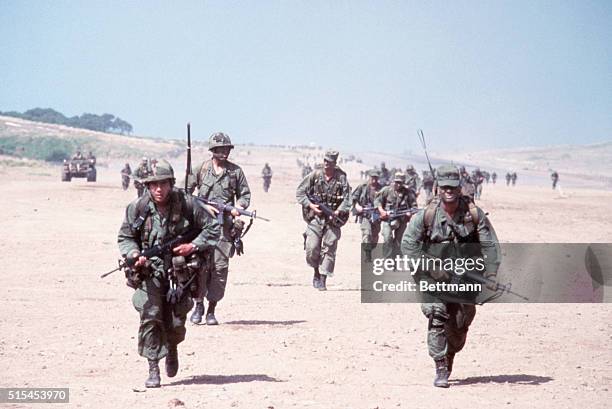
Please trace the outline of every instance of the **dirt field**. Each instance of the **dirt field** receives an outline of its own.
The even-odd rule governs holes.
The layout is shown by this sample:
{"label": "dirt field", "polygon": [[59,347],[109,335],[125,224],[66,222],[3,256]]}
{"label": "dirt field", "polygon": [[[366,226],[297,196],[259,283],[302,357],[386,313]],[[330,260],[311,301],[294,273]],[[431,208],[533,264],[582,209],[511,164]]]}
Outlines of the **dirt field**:
{"label": "dirt field", "polygon": [[[0,247],[4,259],[0,273],[2,297],[0,351],[3,369],[1,387],[70,387],[70,407],[117,408],[166,408],[176,398],[188,408],[455,408],[476,407],[609,408],[612,380],[612,307],[608,304],[490,304],[479,308],[464,350],[457,356],[450,390],[432,388],[434,368],[425,344],[427,323],[416,304],[360,304],[359,228],[353,222],[344,226],[339,246],[335,277],[329,281],[329,292],[314,291],[302,248],[303,221],[294,197],[299,175],[294,153],[267,154],[255,149],[250,156],[242,152],[233,159],[244,165],[253,193],[252,207],[273,222],[257,221],[245,240],[246,255],[232,259],[227,293],[217,310],[221,325],[214,327],[188,325],[186,341],[179,346],[181,369],[173,380],[162,375],[161,389],[144,390],[148,364],[136,352],[138,316],[131,304],[132,290],[125,286],[122,272],[101,280],[98,275],[115,267],[117,256],[116,235],[127,203],[136,196],[133,188],[124,193],[120,188],[119,163],[99,170],[99,182],[87,184],[84,179],[62,184],[59,168],[0,168],[2,232]],[[480,206],[487,210],[502,242],[610,242],[612,227],[610,216],[612,192],[581,189],[566,190],[562,198],[547,185],[510,187],[486,185]],[[259,173],[264,161],[269,161],[275,173],[270,193],[263,193]],[[348,167],[349,175],[357,176],[357,167]]]}

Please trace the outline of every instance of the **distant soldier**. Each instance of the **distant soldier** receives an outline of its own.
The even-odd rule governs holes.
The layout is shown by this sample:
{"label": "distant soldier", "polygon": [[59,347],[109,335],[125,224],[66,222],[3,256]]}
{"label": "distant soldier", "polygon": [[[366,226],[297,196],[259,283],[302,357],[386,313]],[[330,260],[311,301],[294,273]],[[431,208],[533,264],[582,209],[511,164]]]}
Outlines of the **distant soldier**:
{"label": "distant soldier", "polygon": [[[127,271],[128,285],[136,290],[132,297],[133,305],[140,315],[140,325],[137,338],[139,355],[148,359],[149,376],[145,383],[146,388],[160,388],[159,360],[165,357],[165,369],[168,377],[175,377],[179,368],[179,363],[177,346],[184,340],[186,331],[185,326],[186,316],[192,305],[188,289],[172,298],[168,297],[169,289],[193,281],[193,271],[186,265],[201,262],[203,253],[215,247],[220,234],[218,223],[200,204],[182,191],[174,187],[175,180],[172,167],[164,159],[155,171],[142,181],[147,187],[147,193],[128,205],[118,236],[119,249],[122,256],[136,261],[133,268]],[[179,244],[166,254],[148,259],[141,254],[146,250],[188,233],[192,228],[197,236],[190,242]]]}
{"label": "distant soldier", "polygon": [[413,190],[416,196],[418,196],[419,191],[421,187],[421,182],[420,177],[412,164],[407,165],[405,176],[406,178],[406,186]]}
{"label": "distant soldier", "polygon": [[433,191],[435,179],[433,175],[432,176],[431,171],[423,171],[423,180],[422,185],[426,195],[425,200],[426,198],[426,204],[430,203],[433,197]]}
{"label": "distant soldier", "polygon": [[[211,134],[209,141],[209,149],[212,153],[212,159],[204,161],[197,170],[195,183],[189,187],[191,191],[198,189],[197,194],[204,199],[245,209],[250,205],[251,193],[244,173],[240,166],[228,160],[228,156],[234,147],[229,136],[221,132]],[[200,270],[198,294],[194,298],[196,304],[190,319],[192,323],[199,324],[204,314],[204,307],[203,300],[205,296],[209,302],[205,317],[206,325],[219,325],[215,315],[215,310],[218,303],[224,296],[228,277],[229,259],[237,252],[244,224],[239,218],[239,213],[234,209],[223,214],[223,222],[221,228],[221,237],[213,254],[214,268]]]}
{"label": "distant soldier", "polygon": [[392,213],[406,210],[417,207],[416,196],[413,190],[405,185],[405,176],[402,172],[397,172],[394,177],[392,185],[384,187],[377,196],[374,204],[379,210],[380,216],[383,221],[382,226],[382,233],[384,241],[383,248],[383,256],[386,258],[394,257],[399,251],[402,237],[412,214],[407,214],[399,216]]}
{"label": "distant soldier", "polygon": [[516,172],[512,172],[511,176],[512,186],[515,186],[517,178],[517,174]]}
{"label": "distant soldier", "polygon": [[311,166],[307,163],[302,168],[302,178],[306,177],[309,174],[313,171]]}
{"label": "distant soldier", "polygon": [[138,197],[140,197],[144,194],[145,186],[142,180],[146,179],[152,172],[148,165],[148,159],[145,157],[143,157],[141,162],[137,169],[134,172],[134,186],[137,191]]}
{"label": "distant soldier", "polygon": [[[401,247],[403,255],[413,259],[432,258],[436,259],[452,257],[465,262],[466,258],[473,260],[475,247],[484,262],[485,269],[482,275],[492,281],[486,286],[493,291],[497,290],[496,278],[501,256],[497,237],[493,228],[485,213],[468,199],[461,195],[460,174],[454,166],[442,166],[437,169],[437,179],[439,191],[439,201],[434,201],[422,211],[412,217],[403,237]],[[475,317],[476,309],[474,303],[461,303],[448,298],[449,294],[442,292],[426,294],[425,302],[421,304],[421,310],[428,320],[428,329],[427,342],[429,355],[433,358],[435,365],[434,387],[449,387],[448,379],[452,372],[455,354],[462,350],[465,344],[469,327]],[[414,276],[417,281],[423,280],[431,283],[450,282],[451,278],[449,274],[459,277],[461,275],[438,270],[428,271],[418,271]],[[460,243],[479,243],[479,247],[471,246],[456,246]]]}
{"label": "distant soldier", "polygon": [[475,190],[474,199],[478,201],[481,197],[481,195],[483,187],[483,183],[485,178],[481,170],[477,167],[472,173],[472,180],[475,186]]}
{"label": "distant soldier", "polygon": [[370,178],[369,183],[363,183],[356,188],[351,195],[355,214],[360,222],[360,226],[362,235],[362,244],[364,247],[365,257],[367,261],[371,261],[371,253],[377,244],[381,226],[381,222],[379,218],[375,220],[371,217],[375,209],[374,203],[377,195],[382,187],[379,183],[380,172],[375,169],[369,171]]}
{"label": "distant soldier", "polygon": [[463,196],[468,196],[473,203],[474,199],[476,190],[476,185],[474,181],[467,171],[465,166],[461,166],[460,170],[461,184],[461,191]]}
{"label": "distant soldier", "polygon": [[559,179],[559,175],[557,171],[554,171],[551,173],[552,187],[553,190],[556,189],[557,184]]}
{"label": "distant soldier", "polygon": [[380,174],[379,183],[383,186],[390,184],[391,174],[389,170],[386,166],[385,162],[381,162]]}
{"label": "distant soldier", "polygon": [[72,159],[75,160],[81,160],[85,159],[80,150],[78,151],[77,151],[75,155],[74,155]]}
{"label": "distant soldier", "polygon": [[122,182],[122,186],[124,191],[128,189],[131,175],[132,173],[129,163],[125,163],[124,167],[121,171]]}
{"label": "distant soldier", "polygon": [[156,158],[152,158],[150,162],[150,167],[151,171],[155,171],[158,161]]}
{"label": "distant soldier", "polygon": [[507,172],[505,177],[506,181],[506,185],[509,186],[512,178],[512,174],[511,172]]}
{"label": "distant soldier", "polygon": [[[345,172],[336,165],[339,154],[337,151],[329,151],[325,154],[323,166],[308,174],[299,185],[296,192],[296,199],[303,209],[303,217],[307,224],[306,232],[304,233],[307,264],[314,269],[313,282],[313,287],[322,291],[327,290],[326,283],[327,277],[333,277],[338,242],[341,236],[341,226],[346,222],[350,208],[350,193],[351,189]],[[320,206],[310,199],[314,199],[323,205],[331,209],[334,217],[326,216]]]}
{"label": "distant soldier", "polygon": [[485,182],[488,184],[490,181],[490,176],[491,176],[489,172],[487,171],[482,171],[483,176],[484,174]]}
{"label": "distant soldier", "polygon": [[268,163],[265,163],[265,164],[262,170],[263,188],[265,192],[268,192],[270,186],[273,173]]}
{"label": "distant soldier", "polygon": [[494,170],[491,175],[491,179],[493,184],[496,184],[497,174]]}

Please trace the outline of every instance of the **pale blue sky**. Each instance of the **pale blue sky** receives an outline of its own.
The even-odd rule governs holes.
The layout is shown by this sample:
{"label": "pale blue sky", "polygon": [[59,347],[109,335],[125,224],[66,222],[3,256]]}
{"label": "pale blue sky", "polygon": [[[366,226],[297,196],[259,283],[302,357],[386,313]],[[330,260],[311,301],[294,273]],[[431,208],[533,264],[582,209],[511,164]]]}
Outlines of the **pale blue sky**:
{"label": "pale blue sky", "polygon": [[612,141],[612,1],[121,1],[34,1],[0,0],[0,110],[24,110],[34,107],[51,107],[71,116],[85,112],[114,114],[130,122],[138,135],[182,138],[187,120],[192,122],[194,136],[205,139],[213,131],[224,130],[238,143],[314,143],[353,150],[398,151],[419,149],[415,129],[424,128],[431,149],[494,147]]}

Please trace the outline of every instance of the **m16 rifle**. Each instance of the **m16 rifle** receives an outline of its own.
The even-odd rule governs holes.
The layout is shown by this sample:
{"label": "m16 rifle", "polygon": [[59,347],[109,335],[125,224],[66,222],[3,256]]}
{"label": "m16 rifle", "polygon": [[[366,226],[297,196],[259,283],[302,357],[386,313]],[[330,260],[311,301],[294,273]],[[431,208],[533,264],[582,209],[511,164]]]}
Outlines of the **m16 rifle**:
{"label": "m16 rifle", "polygon": [[326,220],[336,227],[342,227],[348,221],[349,215],[349,211],[340,211],[337,215],[334,210],[323,202],[323,201],[312,195],[307,195],[309,201],[318,206],[324,215]]}

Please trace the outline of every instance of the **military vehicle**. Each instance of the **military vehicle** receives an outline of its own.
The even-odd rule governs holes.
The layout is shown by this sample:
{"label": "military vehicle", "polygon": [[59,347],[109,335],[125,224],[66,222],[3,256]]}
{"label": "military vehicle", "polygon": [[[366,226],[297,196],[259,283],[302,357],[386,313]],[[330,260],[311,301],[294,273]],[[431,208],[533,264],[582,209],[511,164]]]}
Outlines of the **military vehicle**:
{"label": "military vehicle", "polygon": [[76,159],[74,158],[70,160],[64,159],[61,177],[62,182],[70,182],[72,178],[87,178],[87,182],[96,182],[97,174],[95,164],[95,158],[88,158]]}

